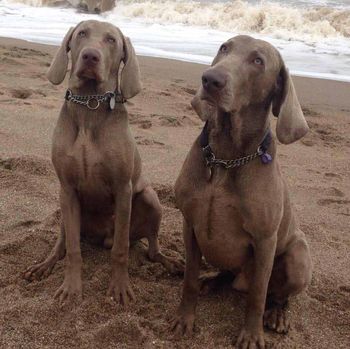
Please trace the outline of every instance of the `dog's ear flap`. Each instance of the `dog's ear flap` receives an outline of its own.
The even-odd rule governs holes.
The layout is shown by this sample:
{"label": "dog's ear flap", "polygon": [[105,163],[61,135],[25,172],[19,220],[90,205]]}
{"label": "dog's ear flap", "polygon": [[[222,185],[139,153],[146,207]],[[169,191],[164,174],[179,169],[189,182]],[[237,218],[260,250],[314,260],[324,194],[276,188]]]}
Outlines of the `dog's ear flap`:
{"label": "dog's ear flap", "polygon": [[120,89],[122,94],[125,99],[131,98],[138,94],[142,89],[141,81],[140,76],[140,70],[137,58],[133,47],[129,38],[127,37],[123,37],[124,54],[123,63],[124,61],[124,66],[121,73]]}
{"label": "dog's ear flap", "polygon": [[276,132],[278,140],[284,144],[289,144],[298,140],[304,136],[308,132],[309,128],[306,121],[297,96],[293,82],[288,70],[283,62],[276,84],[276,88],[272,103],[272,112],[274,116],[278,117]]}
{"label": "dog's ear flap", "polygon": [[202,87],[203,86],[200,86],[197,91],[195,95],[191,101],[191,104],[194,110],[200,118],[203,121],[207,121],[209,117],[212,113],[214,108],[210,106],[206,101],[201,99]]}
{"label": "dog's ear flap", "polygon": [[61,83],[64,79],[68,69],[68,53],[70,49],[69,45],[75,28],[71,27],[65,36],[60,47],[55,56],[53,60],[47,73],[47,77],[51,83],[57,85]]}

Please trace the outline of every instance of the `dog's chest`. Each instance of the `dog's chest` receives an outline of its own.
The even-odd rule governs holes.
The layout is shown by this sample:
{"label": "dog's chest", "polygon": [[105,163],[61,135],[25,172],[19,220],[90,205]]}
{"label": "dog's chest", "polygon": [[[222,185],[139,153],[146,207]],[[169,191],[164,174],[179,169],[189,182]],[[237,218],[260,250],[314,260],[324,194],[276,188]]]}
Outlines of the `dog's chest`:
{"label": "dog's chest", "polygon": [[194,194],[190,192],[183,207],[185,214],[191,212],[191,219],[195,234],[200,248],[204,256],[208,262],[222,269],[232,270],[241,267],[245,262],[248,257],[250,241],[250,237],[242,228],[243,224],[239,206],[238,196],[229,191],[225,187],[208,184]]}
{"label": "dog's chest", "polygon": [[96,141],[93,141],[91,135],[87,132],[81,131],[80,130],[74,143],[66,152],[65,163],[66,171],[69,175],[69,180],[78,191],[94,194],[92,192],[103,192],[107,189],[110,178],[111,168],[110,170],[111,163],[107,160],[104,149],[101,148]]}

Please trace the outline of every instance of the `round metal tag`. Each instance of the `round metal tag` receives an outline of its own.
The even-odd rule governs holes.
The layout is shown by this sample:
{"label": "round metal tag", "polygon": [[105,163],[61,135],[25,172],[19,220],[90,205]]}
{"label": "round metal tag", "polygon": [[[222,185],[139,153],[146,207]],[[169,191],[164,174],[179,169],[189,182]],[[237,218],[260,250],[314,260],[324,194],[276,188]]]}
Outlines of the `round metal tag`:
{"label": "round metal tag", "polygon": [[93,97],[94,98],[90,98],[87,102],[87,107],[92,110],[96,110],[100,105],[100,103],[98,99]]}

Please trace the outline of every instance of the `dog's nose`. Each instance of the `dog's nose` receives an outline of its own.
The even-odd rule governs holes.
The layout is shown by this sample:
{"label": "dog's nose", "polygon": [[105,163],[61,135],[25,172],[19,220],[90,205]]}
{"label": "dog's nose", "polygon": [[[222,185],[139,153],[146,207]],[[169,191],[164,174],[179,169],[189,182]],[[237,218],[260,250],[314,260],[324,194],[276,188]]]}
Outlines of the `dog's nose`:
{"label": "dog's nose", "polygon": [[94,12],[98,14],[101,13],[101,9],[97,7],[95,9],[94,7]]}
{"label": "dog's nose", "polygon": [[82,52],[82,59],[84,63],[93,65],[97,65],[100,61],[100,54],[97,50],[93,49],[87,49]]}
{"label": "dog's nose", "polygon": [[216,92],[224,88],[226,84],[227,81],[226,74],[218,70],[208,70],[203,74],[202,79],[202,84],[204,89],[210,92],[211,91],[216,91]]}

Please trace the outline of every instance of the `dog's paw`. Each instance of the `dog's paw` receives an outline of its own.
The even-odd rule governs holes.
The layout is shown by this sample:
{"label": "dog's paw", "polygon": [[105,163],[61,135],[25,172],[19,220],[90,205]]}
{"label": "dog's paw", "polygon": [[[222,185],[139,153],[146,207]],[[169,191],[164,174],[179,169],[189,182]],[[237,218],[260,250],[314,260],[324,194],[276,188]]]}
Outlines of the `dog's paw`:
{"label": "dog's paw", "polygon": [[175,275],[182,275],[184,274],[185,264],[184,260],[180,257],[176,258],[169,257],[165,257],[164,263],[163,264],[170,274]]}
{"label": "dog's paw", "polygon": [[79,276],[66,276],[63,283],[60,287],[56,292],[54,296],[55,299],[58,299],[60,307],[61,306],[62,307],[66,305],[72,305],[81,303],[82,299],[82,286],[81,277]]}
{"label": "dog's paw", "polygon": [[129,278],[127,277],[122,277],[120,278],[116,277],[112,277],[107,293],[107,296],[110,297],[117,302],[118,302],[125,307],[127,307],[130,303],[135,301],[135,296],[132,289],[130,285]]}
{"label": "dog's paw", "polygon": [[243,329],[240,334],[235,344],[235,349],[265,349],[265,345],[264,336],[262,331],[251,331],[244,329]]}
{"label": "dog's paw", "polygon": [[173,275],[184,275],[185,263],[182,257],[179,255],[176,257],[172,257],[166,256],[160,252],[159,253],[158,253],[151,259],[155,262],[157,262],[161,263],[168,272]]}
{"label": "dog's paw", "polygon": [[26,281],[40,280],[49,276],[51,273],[55,265],[56,261],[52,260],[45,260],[45,261],[41,263],[35,264],[27,268],[27,269],[23,274],[24,279],[28,280]]}
{"label": "dog's paw", "polygon": [[289,331],[290,327],[290,323],[287,314],[287,310],[284,309],[279,307],[274,307],[266,310],[264,314],[264,326],[269,329],[281,334],[285,334]]}
{"label": "dog's paw", "polygon": [[184,336],[188,337],[192,337],[194,333],[194,321],[195,317],[194,314],[185,314],[183,315],[177,315],[172,318],[169,322],[169,330],[174,334],[175,338],[180,338]]}

